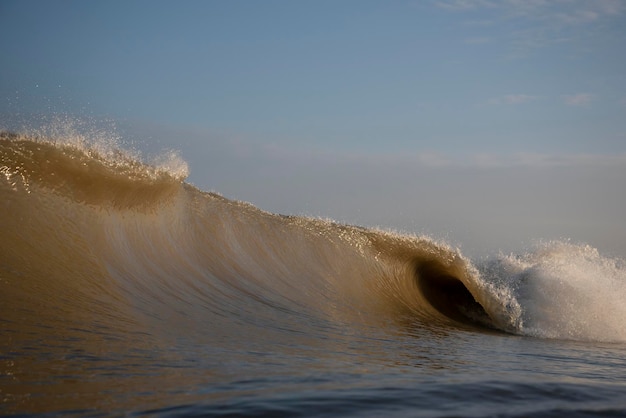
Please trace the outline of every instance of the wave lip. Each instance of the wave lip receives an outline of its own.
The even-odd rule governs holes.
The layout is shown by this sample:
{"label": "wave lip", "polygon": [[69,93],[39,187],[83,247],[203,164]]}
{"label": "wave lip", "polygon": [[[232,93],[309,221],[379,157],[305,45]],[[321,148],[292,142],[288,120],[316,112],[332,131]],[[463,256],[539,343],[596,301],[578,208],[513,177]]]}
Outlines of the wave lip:
{"label": "wave lip", "polygon": [[19,186],[30,192],[32,187],[42,187],[81,202],[94,205],[108,204],[118,208],[145,207],[173,195],[184,179],[180,173],[167,171],[167,165],[163,163],[161,168],[144,164],[121,151],[114,151],[104,154],[93,147],[68,142],[66,143],[38,137],[2,132],[0,136],[0,170],[13,189]]}

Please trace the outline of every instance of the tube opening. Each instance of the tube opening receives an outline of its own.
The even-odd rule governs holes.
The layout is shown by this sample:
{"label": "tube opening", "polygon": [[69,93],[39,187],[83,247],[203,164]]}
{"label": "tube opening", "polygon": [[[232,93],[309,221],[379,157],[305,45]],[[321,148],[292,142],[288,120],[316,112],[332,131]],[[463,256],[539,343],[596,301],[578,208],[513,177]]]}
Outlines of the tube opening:
{"label": "tube opening", "polygon": [[431,260],[430,262],[422,263],[416,267],[416,275],[418,287],[428,303],[439,312],[448,318],[460,323],[486,326],[490,327],[491,322],[483,307],[478,303],[470,292],[460,279],[449,272],[449,270],[439,263]]}

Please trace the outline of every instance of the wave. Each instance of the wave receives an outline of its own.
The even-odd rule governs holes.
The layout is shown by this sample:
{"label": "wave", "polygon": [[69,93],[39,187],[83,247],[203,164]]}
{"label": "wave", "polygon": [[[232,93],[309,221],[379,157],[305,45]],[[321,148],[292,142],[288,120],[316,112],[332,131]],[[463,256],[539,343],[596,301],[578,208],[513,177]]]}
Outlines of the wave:
{"label": "wave", "polygon": [[460,329],[476,332],[503,332],[549,338],[612,341],[626,341],[626,309],[622,302],[626,293],[626,267],[622,261],[603,257],[593,247],[553,241],[522,255],[500,255],[473,263],[457,249],[435,239],[335,223],[329,220],[271,214],[248,204],[200,190],[185,182],[186,167],[178,161],[164,161],[160,166],[146,164],[130,153],[68,138],[50,138],[4,133],[0,137],[0,200],[4,214],[0,219],[0,282],[3,286],[1,312],[3,321],[24,334],[26,322],[39,331],[60,326],[99,327],[109,333],[146,331],[153,338],[231,341],[263,331],[265,338],[274,338],[285,330],[314,338],[348,328],[371,330],[409,323],[413,331]]}

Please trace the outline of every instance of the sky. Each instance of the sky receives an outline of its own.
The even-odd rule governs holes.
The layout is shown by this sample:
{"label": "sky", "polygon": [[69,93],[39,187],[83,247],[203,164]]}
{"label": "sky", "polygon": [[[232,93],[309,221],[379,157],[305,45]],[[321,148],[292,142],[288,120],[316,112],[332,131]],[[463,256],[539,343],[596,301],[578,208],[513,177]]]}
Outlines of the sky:
{"label": "sky", "polygon": [[467,253],[510,249],[537,239],[569,238],[588,243],[617,256],[626,257],[626,230],[623,215],[626,199],[626,0],[602,0],[238,1],[66,1],[0,0],[0,129],[20,129],[62,114],[83,126],[103,126],[147,154],[175,148],[191,167],[188,181],[205,190],[213,190],[275,212],[327,217],[343,222],[435,235],[460,245]]}

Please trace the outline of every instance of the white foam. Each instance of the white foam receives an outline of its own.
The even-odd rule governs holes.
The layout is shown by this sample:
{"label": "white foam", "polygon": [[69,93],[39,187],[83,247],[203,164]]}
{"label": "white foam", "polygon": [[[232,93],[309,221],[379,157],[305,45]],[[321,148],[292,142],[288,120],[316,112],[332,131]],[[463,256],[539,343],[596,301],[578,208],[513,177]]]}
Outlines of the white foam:
{"label": "white foam", "polygon": [[497,283],[497,288],[507,290],[499,299],[502,306],[519,306],[520,310],[501,309],[511,317],[506,319],[515,332],[536,337],[607,341],[626,341],[626,265],[623,260],[607,258],[599,254],[598,250],[587,245],[579,245],[561,241],[553,241],[539,245],[535,250],[523,255],[502,255],[485,263],[480,268],[483,279],[490,283]]}

